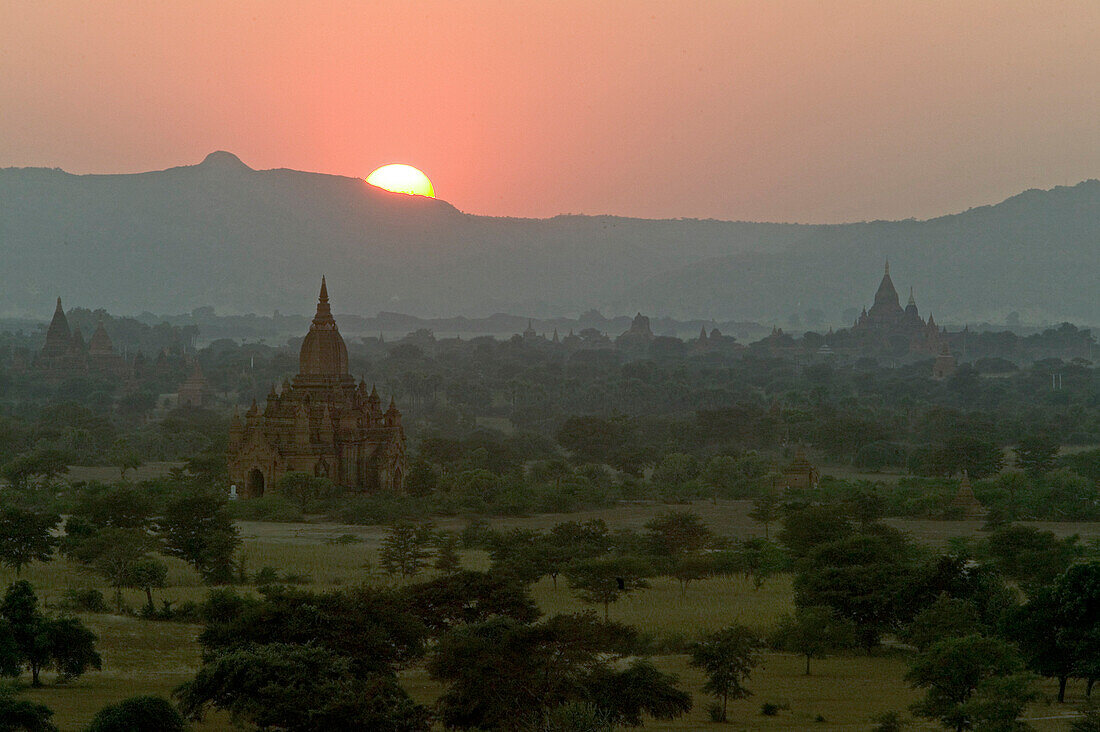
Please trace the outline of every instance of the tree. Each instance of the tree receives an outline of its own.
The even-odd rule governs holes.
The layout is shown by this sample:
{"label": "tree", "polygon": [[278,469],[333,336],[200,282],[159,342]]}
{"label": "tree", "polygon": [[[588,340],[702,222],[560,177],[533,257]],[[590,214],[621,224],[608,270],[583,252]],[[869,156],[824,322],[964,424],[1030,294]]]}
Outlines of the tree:
{"label": "tree", "polygon": [[85,732],[133,732],[137,730],[156,730],[160,732],[185,732],[187,728],[186,721],[177,709],[163,697],[149,695],[131,697],[102,708],[95,715]]}
{"label": "tree", "polygon": [[86,540],[75,550],[74,555],[101,575],[115,591],[116,606],[120,613],[123,607],[122,588],[134,586],[135,570],[142,565],[154,560],[149,559],[148,554],[155,544],[153,538],[142,529],[107,528],[96,533]]}
{"label": "tree", "polygon": [[881,633],[896,624],[903,609],[901,599],[912,570],[908,562],[906,545],[898,537],[879,535],[857,535],[819,546],[806,559],[794,582],[795,602],[797,607],[828,606],[855,625],[861,643],[868,651],[878,643]]}
{"label": "tree", "polygon": [[676,687],[674,678],[661,673],[642,659],[623,665],[637,647],[637,633],[627,626],[597,620],[593,613],[578,615],[558,615],[534,625],[507,618],[496,618],[480,624],[460,625],[441,639],[427,665],[430,676],[449,685],[439,700],[440,719],[446,727],[509,730],[544,729],[555,708],[573,702],[588,702],[607,714],[612,725],[639,725],[643,713],[661,719],[672,719],[691,708],[690,696]]}
{"label": "tree", "polygon": [[967,600],[952,597],[946,593],[942,593],[934,603],[917,614],[902,635],[905,640],[923,651],[935,643],[944,639],[982,633],[983,628],[977,609],[973,603]]}
{"label": "tree", "polygon": [[459,571],[425,582],[409,585],[400,590],[399,597],[402,610],[420,621],[432,635],[437,636],[458,625],[481,623],[496,617],[507,617],[525,623],[534,622],[540,614],[537,606],[525,591],[523,586],[509,577],[493,573]]}
{"label": "tree", "polygon": [[770,524],[778,520],[781,514],[781,504],[778,494],[774,491],[769,491],[753,500],[753,508],[748,514],[749,518],[764,525],[765,531],[765,538],[769,538],[769,528]]}
{"label": "tree", "polygon": [[259,646],[249,646],[215,655],[206,661],[193,680],[178,687],[174,693],[185,715],[196,721],[201,720],[208,706],[228,712],[235,723],[249,722],[262,729],[272,728],[291,729],[302,732],[325,732],[336,729],[368,729],[383,732],[427,732],[431,724],[427,710],[412,701],[391,674],[358,675],[348,660],[328,649],[310,645],[274,643]]}
{"label": "tree", "polygon": [[738,552],[740,558],[739,567],[746,577],[752,579],[755,588],[760,589],[769,578],[784,570],[788,562],[787,558],[781,548],[772,541],[765,538],[750,538],[741,543]]}
{"label": "tree", "polygon": [[416,574],[426,566],[432,540],[432,525],[426,522],[416,523],[405,521],[393,525],[383,540],[380,555],[380,565],[387,574],[396,575],[407,578]]}
{"label": "tree", "polygon": [[198,639],[208,655],[275,643],[316,646],[346,658],[353,673],[364,678],[373,674],[391,674],[399,666],[422,656],[428,630],[420,620],[409,612],[408,604],[401,594],[383,589],[363,587],[344,591],[317,593],[279,586],[264,589],[262,599],[243,597],[231,592],[213,592],[203,611],[208,622]]}
{"label": "tree", "polygon": [[101,658],[95,650],[95,635],[76,618],[49,618],[39,611],[37,598],[31,585],[25,581],[18,581],[9,586],[0,609],[0,615],[9,624],[19,656],[19,664],[31,670],[33,686],[41,686],[40,674],[42,670],[55,669],[60,682],[72,680],[83,674],[89,668],[101,669]]}
{"label": "tree", "polygon": [[601,556],[612,550],[612,538],[605,522],[601,518],[583,522],[571,521],[556,524],[540,542],[547,548],[548,570],[556,589],[557,583],[557,576],[562,569],[571,563]]}
{"label": "tree", "polygon": [[445,575],[454,574],[462,570],[461,558],[458,553],[459,536],[452,532],[448,532],[436,538],[437,552],[433,567]]}
{"label": "tree", "polygon": [[331,480],[321,477],[316,477],[304,472],[293,471],[288,473],[279,479],[276,492],[296,502],[304,513],[311,502],[332,497],[337,493],[336,487]]}
{"label": "tree", "polygon": [[797,559],[807,556],[816,546],[839,540],[851,535],[853,529],[846,513],[840,506],[830,505],[813,505],[789,512],[784,518],[782,528],[778,533],[778,539],[785,546],[792,557]]}
{"label": "tree", "polygon": [[719,722],[727,721],[728,700],[736,700],[751,695],[746,685],[752,671],[759,662],[761,641],[748,627],[740,625],[734,625],[708,635],[690,646],[691,665],[701,669],[708,677],[703,689],[720,699],[721,711]]}
{"label": "tree", "polygon": [[854,630],[850,622],[840,617],[830,607],[813,607],[797,608],[793,615],[789,614],[781,618],[773,636],[773,646],[802,655],[805,659],[805,675],[811,675],[810,662],[812,658],[824,658],[831,652],[851,646],[854,642]]}
{"label": "tree", "polygon": [[53,711],[45,705],[27,701],[16,700],[14,689],[7,685],[0,685],[0,730],[7,732],[58,732],[58,728],[50,721],[53,715]]}
{"label": "tree", "polygon": [[609,616],[609,605],[618,601],[622,595],[650,587],[645,578],[651,570],[645,562],[636,557],[602,557],[577,562],[567,568],[565,573],[571,587],[578,592],[582,601],[603,606],[606,620]]}
{"label": "tree", "polygon": [[961,732],[972,727],[978,717],[1004,716],[1004,712],[983,708],[994,700],[998,700],[1012,712],[1011,721],[1015,720],[1022,708],[1033,697],[1029,678],[1023,674],[1023,663],[1012,646],[1002,640],[974,634],[958,638],[949,638],[935,643],[917,657],[906,676],[912,687],[927,689],[925,697],[912,706],[914,714],[939,721],[945,728]]}
{"label": "tree", "polygon": [[59,515],[25,510],[13,507],[0,510],[0,562],[15,570],[17,577],[21,574],[22,569],[33,561],[49,562],[59,541],[51,533],[60,521]]}
{"label": "tree", "polygon": [[1063,701],[1067,678],[1071,676],[1087,679],[1087,692],[1090,696],[1095,679],[1100,678],[1100,562],[1073,565],[1050,585],[1036,592],[1029,602],[1010,616],[1007,626],[1009,634],[1017,641],[1030,667],[1041,675],[1059,678],[1059,700]]}
{"label": "tree", "polygon": [[1015,448],[1016,458],[1016,465],[1022,469],[1033,480],[1038,478],[1054,469],[1059,446],[1057,442],[1044,435],[1033,435],[1021,440]]}
{"label": "tree", "polygon": [[109,486],[95,484],[80,491],[73,511],[69,521],[73,522],[74,517],[78,518],[97,529],[109,527],[137,529],[149,528],[155,506],[149,491],[143,488],[131,485]]}
{"label": "tree", "polygon": [[225,584],[233,578],[233,555],[240,543],[239,533],[228,511],[226,498],[221,492],[195,491],[183,494],[168,503],[161,518],[157,522],[158,532],[164,544],[165,554],[178,557],[191,564],[209,584]]}
{"label": "tree", "polygon": [[59,682],[67,682],[79,677],[90,668],[98,670],[102,668],[102,660],[95,648],[96,636],[76,618],[47,618],[39,630],[41,642],[47,661],[42,668],[51,668],[57,672]]}
{"label": "tree", "polygon": [[127,471],[136,470],[142,466],[143,462],[139,454],[134,450],[129,448],[124,445],[119,445],[114,449],[109,457],[113,465],[119,468],[119,477],[121,481],[125,481]]}
{"label": "tree", "polygon": [[692,512],[668,511],[650,520],[645,526],[648,532],[648,537],[656,554],[671,555],[699,552],[711,544],[714,539],[713,534],[698,515]]}
{"label": "tree", "polygon": [[704,554],[681,554],[667,559],[663,562],[664,568],[662,574],[679,581],[682,597],[686,595],[687,585],[692,581],[705,579],[717,573],[717,567],[714,557]]}
{"label": "tree", "polygon": [[979,554],[990,561],[993,566],[1005,576],[1025,584],[1035,583],[1042,584],[1049,583],[1068,568],[1073,561],[1083,553],[1077,534],[1060,540],[1053,532],[1040,530],[1029,526],[1009,525],[997,529],[981,542],[978,548]]}
{"label": "tree", "polygon": [[147,600],[146,608],[150,609],[154,607],[152,591],[155,588],[162,588],[166,586],[168,568],[166,564],[154,558],[147,557],[131,566],[129,572],[124,578],[124,586],[139,589],[145,592]]}
{"label": "tree", "polygon": [[19,490],[25,489],[34,477],[40,477],[45,483],[60,475],[68,472],[68,468],[66,456],[57,450],[44,450],[33,453],[18,456],[3,466],[0,472],[13,488]]}

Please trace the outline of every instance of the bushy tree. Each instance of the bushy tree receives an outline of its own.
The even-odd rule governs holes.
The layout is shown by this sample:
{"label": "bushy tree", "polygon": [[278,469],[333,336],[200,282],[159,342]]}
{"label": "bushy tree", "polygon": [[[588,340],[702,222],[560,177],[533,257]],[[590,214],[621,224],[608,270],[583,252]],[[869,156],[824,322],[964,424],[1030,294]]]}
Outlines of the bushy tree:
{"label": "bushy tree", "polygon": [[1046,435],[1032,435],[1020,440],[1015,449],[1017,466],[1024,470],[1027,475],[1033,479],[1038,478],[1054,469],[1059,446],[1057,442]]}
{"label": "bushy tree", "polygon": [[280,643],[317,646],[346,657],[356,674],[388,673],[422,655],[427,631],[423,623],[410,613],[401,594],[376,588],[357,588],[351,590],[317,593],[276,586],[264,589],[262,598],[243,597],[231,592],[214,592],[203,609],[206,626],[198,639],[207,653],[226,652],[248,646]]}
{"label": "bushy tree", "polygon": [[[970,635],[958,638],[949,638],[935,643],[915,659],[905,678],[915,687],[927,689],[925,696],[911,707],[916,715],[939,721],[946,728],[961,732],[974,726],[978,722],[1014,723],[1026,704],[1035,697],[1029,679],[1024,673],[1024,665],[1014,648],[1003,640],[977,635]],[[1013,728],[999,725],[998,729]]]}
{"label": "bushy tree", "polygon": [[707,527],[698,514],[682,511],[671,511],[660,514],[646,523],[647,536],[656,554],[673,555],[699,552],[710,545],[714,540],[713,532]]}
{"label": "bushy tree", "polygon": [[362,675],[355,673],[347,658],[319,646],[274,643],[260,646],[248,646],[215,655],[206,661],[193,680],[178,687],[175,692],[184,713],[193,720],[201,720],[209,706],[227,712],[236,723],[251,723],[262,729],[275,728],[311,732],[326,732],[337,729],[368,729],[383,732],[428,732],[431,719],[426,709],[412,701],[391,674]]}
{"label": "bushy tree", "polygon": [[540,616],[537,606],[520,584],[509,577],[497,574],[471,571],[460,571],[425,582],[409,585],[400,590],[398,597],[405,611],[422,623],[432,635],[439,635],[459,625],[485,622],[495,617],[507,617],[522,622],[532,622]]}
{"label": "bushy tree", "polygon": [[565,573],[571,587],[578,592],[582,601],[603,606],[606,620],[609,616],[609,605],[619,600],[621,596],[649,587],[649,583],[645,579],[653,569],[642,559],[630,556],[613,556],[596,558],[577,562],[568,567]]}
{"label": "bushy tree", "polygon": [[734,625],[710,634],[690,646],[691,665],[701,669],[708,677],[703,689],[716,696],[720,700],[721,710],[719,721],[727,721],[728,701],[743,698],[751,694],[746,684],[754,668],[758,665],[760,658],[761,639],[750,629],[742,625]]}
{"label": "bushy tree", "polygon": [[31,671],[33,686],[41,686],[41,671],[54,669],[61,683],[77,678],[90,668],[101,669],[102,660],[95,650],[96,636],[76,618],[53,618],[45,616],[38,608],[38,600],[31,585],[25,581],[17,581],[8,587],[0,608],[0,616],[8,625],[17,650],[19,665]]}
{"label": "bushy tree", "polygon": [[994,531],[979,544],[978,553],[1006,577],[1025,583],[1045,584],[1051,582],[1068,568],[1073,561],[1084,552],[1077,535],[1059,539],[1053,532],[1041,530],[1030,526],[1008,525]]}
{"label": "bushy tree", "polygon": [[131,697],[114,704],[107,705],[97,712],[84,732],[136,732],[140,730],[155,730],[159,732],[184,732],[187,728],[186,721],[177,709],[168,700],[158,696],[147,695]]}
{"label": "bushy tree", "polygon": [[847,513],[842,507],[834,505],[813,505],[789,511],[783,519],[783,527],[778,533],[778,538],[793,558],[798,559],[807,556],[815,547],[842,539],[851,535],[854,531]]}
{"label": "bushy tree", "polygon": [[769,638],[773,647],[800,654],[805,658],[805,675],[811,675],[810,660],[816,658],[824,658],[830,653],[853,646],[855,639],[855,633],[851,622],[839,616],[833,609],[826,607],[807,607],[796,609],[794,613],[783,616]]}
{"label": "bushy tree", "polygon": [[765,538],[769,537],[769,526],[781,517],[781,504],[779,496],[775,491],[769,491],[753,500],[753,507],[747,516],[757,522],[763,524],[765,532]]}
{"label": "bushy tree", "polygon": [[944,639],[982,633],[984,628],[975,605],[970,601],[952,597],[944,592],[937,598],[935,602],[918,613],[905,629],[901,637],[922,651]]}
{"label": "bushy tree", "polygon": [[29,701],[15,699],[15,689],[9,685],[0,684],[0,730],[7,732],[58,732],[58,728],[51,722],[53,711],[45,705]]}
{"label": "bushy tree", "polygon": [[336,487],[329,478],[316,477],[304,472],[291,471],[279,479],[276,488],[276,493],[296,502],[303,513],[312,502],[333,497],[338,492]]}
{"label": "bushy tree", "polygon": [[437,570],[445,575],[454,574],[462,570],[461,558],[458,553],[459,536],[452,532],[447,532],[439,536],[435,537],[436,555],[433,566]]}
{"label": "bushy tree", "polygon": [[51,533],[60,522],[60,517],[56,514],[25,510],[13,507],[0,509],[0,562],[16,571],[16,576],[20,575],[23,568],[34,561],[49,562],[59,541]]}
{"label": "bushy tree", "polygon": [[192,565],[207,583],[220,584],[229,582],[233,575],[233,556],[240,543],[239,533],[228,511],[226,498],[222,493],[204,490],[187,492],[168,502],[162,515],[156,523],[166,554],[180,558]]}
{"label": "bushy tree", "polygon": [[814,548],[795,578],[795,602],[798,607],[827,606],[852,622],[862,645],[869,650],[876,645],[882,632],[895,626],[903,612],[902,601],[911,571],[907,555],[907,548],[900,539],[886,535],[856,535]]}
{"label": "bushy tree", "polygon": [[13,488],[17,490],[22,490],[28,487],[33,478],[39,478],[44,482],[48,482],[58,476],[68,472],[68,456],[56,450],[43,450],[35,452],[19,455],[0,468],[0,472]]}
{"label": "bushy tree", "polygon": [[592,615],[556,616],[535,625],[499,617],[481,624],[459,626],[443,637],[428,663],[430,676],[449,685],[439,701],[441,720],[447,727],[510,730],[543,729],[554,710],[566,703],[587,701],[608,715],[612,724],[639,725],[643,713],[661,719],[673,719],[691,708],[690,696],[676,687],[674,678],[661,673],[643,660],[617,664],[636,650],[637,636],[629,627],[599,621]]}
{"label": "bushy tree", "polygon": [[408,578],[420,572],[427,564],[433,537],[431,524],[426,522],[416,523],[405,521],[393,525],[384,538],[379,555],[381,568],[388,574]]}

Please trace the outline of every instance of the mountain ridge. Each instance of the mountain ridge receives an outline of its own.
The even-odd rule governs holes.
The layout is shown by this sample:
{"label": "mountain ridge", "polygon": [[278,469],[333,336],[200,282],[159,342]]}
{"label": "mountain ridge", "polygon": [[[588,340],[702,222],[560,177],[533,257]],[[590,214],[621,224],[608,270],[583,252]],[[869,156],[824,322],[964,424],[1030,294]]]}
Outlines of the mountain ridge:
{"label": "mountain ridge", "polygon": [[1040,317],[1100,322],[1100,305],[1075,291],[1090,291],[1089,276],[1100,270],[1100,181],[1024,191],[1003,201],[929,219],[838,224],[795,224],[704,219],[654,219],[566,214],[547,219],[478,216],[462,212],[445,201],[385,192],[355,178],[285,169],[254,170],[230,152],[216,150],[198,164],[142,173],[75,175],[51,168],[0,168],[0,253],[9,264],[0,273],[0,315],[38,315],[59,293],[69,302],[123,312],[180,311],[207,304],[228,312],[306,311],[321,273],[329,274],[334,301],[345,311],[401,310],[420,316],[483,315],[505,311],[547,316],[602,308],[611,312],[647,311],[660,316],[777,320],[813,308],[825,311],[830,322],[840,323],[842,311],[865,304],[889,255],[900,287],[915,284],[923,313],[930,306],[959,320],[1018,310]]}

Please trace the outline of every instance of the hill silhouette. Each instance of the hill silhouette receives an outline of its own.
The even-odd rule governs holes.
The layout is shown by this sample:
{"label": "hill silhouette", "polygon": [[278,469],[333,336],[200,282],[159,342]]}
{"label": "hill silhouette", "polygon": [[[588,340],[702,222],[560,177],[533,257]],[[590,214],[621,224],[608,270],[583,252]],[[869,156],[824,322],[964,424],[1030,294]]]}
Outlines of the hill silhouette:
{"label": "hill silhouette", "polygon": [[1094,282],[1100,263],[1100,181],[1020,194],[1001,203],[927,221],[874,222],[838,225],[807,225],[689,220],[648,220],[606,216],[561,216],[542,220],[470,216],[441,200],[387,193],[355,178],[279,169],[255,171],[229,152],[214,152],[197,165],[129,175],[73,175],[57,169],[0,168],[0,315],[48,314],[58,293],[69,302],[121,312],[180,312],[205,304],[229,312],[308,311],[321,273],[327,273],[335,305],[343,312],[397,311],[427,316],[505,312],[539,315],[579,313],[594,307],[613,313],[640,311],[679,317],[775,319],[816,307],[835,323],[844,309],[867,303],[887,256],[899,288],[915,285],[920,309],[956,319],[998,316],[1016,309],[1039,318],[1100,322]]}

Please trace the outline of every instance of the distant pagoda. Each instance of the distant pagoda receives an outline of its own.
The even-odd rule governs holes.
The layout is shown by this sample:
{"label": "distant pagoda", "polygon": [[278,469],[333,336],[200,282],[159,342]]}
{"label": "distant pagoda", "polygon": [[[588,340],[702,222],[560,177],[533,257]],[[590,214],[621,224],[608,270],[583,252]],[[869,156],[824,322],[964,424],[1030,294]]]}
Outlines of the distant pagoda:
{"label": "distant pagoda", "polygon": [[964,470],[960,483],[958,491],[949,506],[960,511],[965,520],[982,520],[988,515],[988,511],[978,500],[973,491],[967,472]]}

